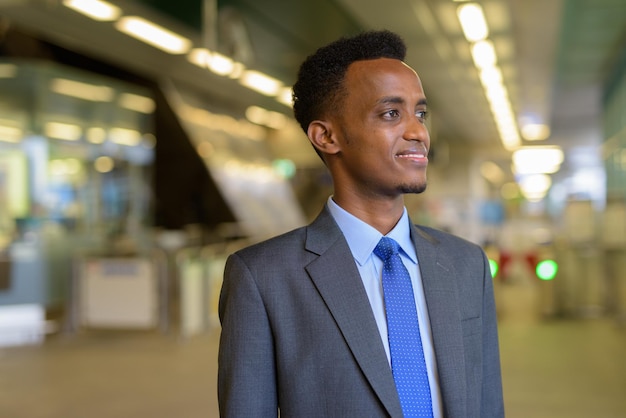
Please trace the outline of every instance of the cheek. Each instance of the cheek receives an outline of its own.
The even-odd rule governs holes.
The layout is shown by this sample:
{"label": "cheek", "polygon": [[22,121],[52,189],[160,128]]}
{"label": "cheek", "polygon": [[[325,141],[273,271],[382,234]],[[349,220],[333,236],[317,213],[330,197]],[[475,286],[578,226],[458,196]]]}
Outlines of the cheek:
{"label": "cheek", "polygon": [[395,138],[401,138],[401,129],[397,127],[385,127],[384,129],[367,120],[360,120],[360,123],[353,123],[348,127],[344,125],[341,128],[341,142],[345,152],[360,160],[378,161],[394,153],[394,148]]}

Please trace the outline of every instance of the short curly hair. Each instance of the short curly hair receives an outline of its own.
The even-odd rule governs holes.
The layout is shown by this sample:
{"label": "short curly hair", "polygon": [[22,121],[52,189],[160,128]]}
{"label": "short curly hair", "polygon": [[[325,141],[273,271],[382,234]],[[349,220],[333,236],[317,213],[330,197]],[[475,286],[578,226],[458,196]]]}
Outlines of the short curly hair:
{"label": "short curly hair", "polygon": [[343,37],[338,40],[319,49],[302,63],[299,70],[297,80],[293,88],[293,106],[295,118],[306,133],[311,122],[321,118],[330,109],[337,107],[345,93],[343,83],[349,65],[356,61],[383,58],[388,58],[404,60],[406,55],[406,45],[400,36],[388,30],[364,32],[352,37]]}

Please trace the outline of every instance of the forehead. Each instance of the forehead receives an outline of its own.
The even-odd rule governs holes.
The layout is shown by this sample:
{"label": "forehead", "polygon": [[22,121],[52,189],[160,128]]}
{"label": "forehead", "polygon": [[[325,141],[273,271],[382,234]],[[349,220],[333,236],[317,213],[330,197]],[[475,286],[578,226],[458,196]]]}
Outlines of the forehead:
{"label": "forehead", "polygon": [[400,60],[385,58],[378,59],[357,61],[351,64],[348,68],[345,79],[345,85],[349,96],[355,96],[361,100],[368,98],[374,98],[388,96],[394,96],[405,97],[409,99],[421,100],[424,96],[423,89],[419,77],[413,69]]}

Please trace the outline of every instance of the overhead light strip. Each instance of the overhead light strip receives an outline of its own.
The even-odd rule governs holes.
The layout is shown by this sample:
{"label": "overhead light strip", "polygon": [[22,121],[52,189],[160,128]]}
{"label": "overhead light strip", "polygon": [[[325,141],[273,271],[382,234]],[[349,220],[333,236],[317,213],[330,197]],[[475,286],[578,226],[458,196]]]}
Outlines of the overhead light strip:
{"label": "overhead light strip", "polygon": [[194,48],[191,40],[155,23],[138,16],[122,16],[122,11],[119,7],[102,0],[63,0],[64,5],[92,19],[102,21],[117,21],[113,24],[119,31],[166,52],[172,54],[182,54],[189,53],[187,59],[195,65],[209,70],[218,75],[238,79],[243,86],[265,95],[273,97],[280,103],[291,107],[291,87],[284,87],[282,82],[259,71],[246,69],[245,65],[219,53],[203,48]]}
{"label": "overhead light strip", "polygon": [[115,27],[120,31],[128,35],[171,54],[182,54],[188,52],[191,48],[192,44],[190,40],[165,28],[138,16],[127,16],[122,18],[115,23]]}
{"label": "overhead light strip", "polygon": [[476,3],[468,3],[459,6],[457,12],[463,31],[464,35],[469,42],[477,42],[486,39],[489,33],[487,24],[481,6]]}
{"label": "overhead light strip", "polygon": [[80,13],[94,20],[101,21],[113,21],[119,18],[122,12],[120,8],[108,2],[100,0],[63,0],[63,5]]}
{"label": "overhead light strip", "polygon": [[283,86],[282,82],[274,78],[255,70],[246,70],[238,81],[244,86],[268,96],[276,96],[280,91]]}
{"label": "overhead light strip", "polygon": [[139,145],[141,141],[141,134],[138,130],[124,128],[114,127],[109,132],[111,141],[115,143],[120,145],[133,146]]}
{"label": "overhead light strip", "polygon": [[113,89],[107,86],[101,85],[96,85],[63,78],[55,78],[50,81],[50,90],[55,93],[96,102],[111,102],[115,93]]}
{"label": "overhead light strip", "polygon": [[472,58],[479,72],[480,80],[491,109],[502,144],[508,150],[513,150],[521,145],[521,141],[516,120],[504,82],[502,72],[497,63],[497,55],[492,42],[487,39],[489,32],[488,26],[481,6],[476,3],[465,3],[457,7],[457,13],[465,38],[470,42]]}
{"label": "overhead light strip", "polygon": [[513,153],[513,162],[515,172],[519,174],[549,174],[557,172],[564,159],[564,154],[560,147],[554,146],[534,146],[532,147],[524,147],[520,148]]}
{"label": "overhead light strip", "polygon": [[47,137],[69,141],[77,141],[81,138],[82,134],[82,128],[75,124],[66,123],[58,122],[47,122],[44,126],[44,132]]}
{"label": "overhead light strip", "polygon": [[0,124],[0,141],[4,142],[17,143],[21,141],[24,135],[24,133],[22,129],[18,127],[12,126],[8,126]]}
{"label": "overhead light strip", "polygon": [[148,97],[130,93],[122,93],[119,98],[118,103],[123,108],[141,113],[149,114],[155,111],[156,105],[153,99]]}

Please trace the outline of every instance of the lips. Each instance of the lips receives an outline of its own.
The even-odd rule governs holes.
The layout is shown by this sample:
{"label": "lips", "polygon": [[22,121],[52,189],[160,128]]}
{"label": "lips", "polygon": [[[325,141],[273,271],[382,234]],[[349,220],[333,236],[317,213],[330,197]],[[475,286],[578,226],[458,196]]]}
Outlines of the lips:
{"label": "lips", "polygon": [[397,153],[397,157],[404,158],[423,158],[421,159],[427,158],[427,157],[426,153],[422,152],[416,152],[408,151],[398,154]]}
{"label": "lips", "polygon": [[428,152],[425,145],[421,144],[421,146],[412,147],[397,154],[396,153],[396,157],[405,159],[409,159],[419,161],[426,161],[428,160],[427,156]]}

